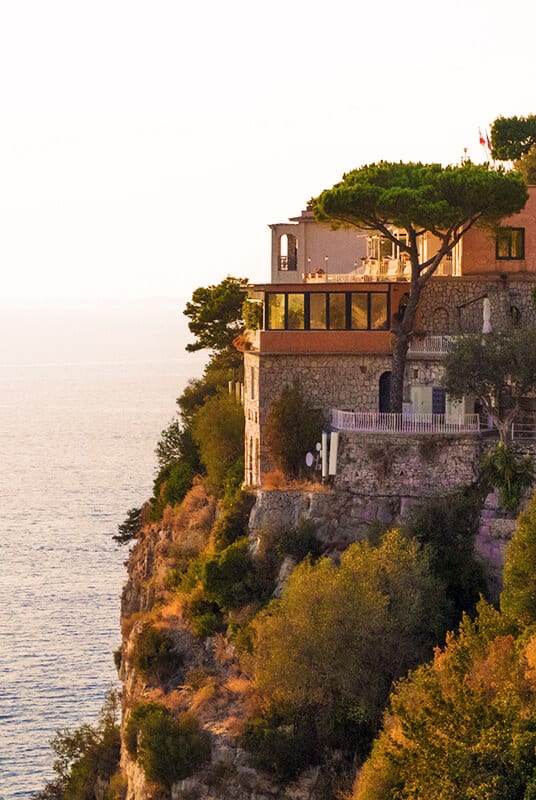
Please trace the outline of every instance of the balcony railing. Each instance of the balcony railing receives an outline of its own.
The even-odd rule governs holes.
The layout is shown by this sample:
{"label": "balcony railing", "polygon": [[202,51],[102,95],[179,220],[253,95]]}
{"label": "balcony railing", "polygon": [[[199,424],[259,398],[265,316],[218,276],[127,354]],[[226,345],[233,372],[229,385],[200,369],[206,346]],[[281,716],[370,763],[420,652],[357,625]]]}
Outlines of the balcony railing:
{"label": "balcony railing", "polygon": [[457,338],[456,336],[438,335],[429,335],[422,338],[416,338],[412,339],[409,349],[409,354],[414,355],[429,354],[446,355],[452,351]]}
{"label": "balcony railing", "polygon": [[[327,274],[321,268],[302,274],[306,283],[341,282],[365,282],[388,281],[409,281],[411,276],[411,269],[409,260],[402,258],[392,258],[386,257],[379,259],[372,257],[362,258],[361,265],[346,273],[337,273]],[[451,276],[453,271],[452,259],[446,257],[441,263],[436,273],[439,276]]]}
{"label": "balcony railing", "polygon": [[454,416],[443,414],[421,413],[405,413],[355,412],[332,409],[332,426],[335,430],[344,431],[358,431],[368,433],[406,434],[428,433],[435,434],[450,434],[465,433],[478,434],[480,430],[480,422],[478,414]]}

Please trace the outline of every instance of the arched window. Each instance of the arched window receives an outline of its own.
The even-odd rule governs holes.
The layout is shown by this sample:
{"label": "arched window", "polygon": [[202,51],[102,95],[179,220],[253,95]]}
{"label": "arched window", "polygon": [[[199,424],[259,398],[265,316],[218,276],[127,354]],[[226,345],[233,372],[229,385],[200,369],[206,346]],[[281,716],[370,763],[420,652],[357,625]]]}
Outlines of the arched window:
{"label": "arched window", "polygon": [[380,413],[389,413],[391,410],[390,398],[391,382],[391,371],[387,371],[382,373],[379,380],[379,409]]}

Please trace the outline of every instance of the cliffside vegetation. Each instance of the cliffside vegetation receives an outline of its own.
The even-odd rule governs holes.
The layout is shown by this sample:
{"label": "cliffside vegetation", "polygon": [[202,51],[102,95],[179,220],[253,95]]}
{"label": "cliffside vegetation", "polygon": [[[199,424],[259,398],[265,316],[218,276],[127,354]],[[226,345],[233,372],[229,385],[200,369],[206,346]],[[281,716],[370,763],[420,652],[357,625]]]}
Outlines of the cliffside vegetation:
{"label": "cliffside vegetation", "polygon": [[[249,535],[248,521],[254,497],[242,487],[242,408],[227,383],[240,378],[240,357],[226,344],[213,352],[202,378],[190,382],[177,402],[181,414],[164,430],[156,451],[158,467],[153,496],[141,509],[131,509],[116,538],[133,545],[122,603],[122,645],[116,657],[123,682],[122,769],[119,765],[119,729],[110,705],[96,727],[60,732],[55,742],[58,778],[36,797],[40,800],[124,800],[128,781],[143,780],[143,796],[160,800],[176,797],[305,798],[333,800],[350,791],[358,768],[355,799],[455,797],[533,799],[533,681],[536,674],[536,648],[529,628],[534,622],[534,575],[527,565],[532,557],[536,506],[523,518],[512,550],[500,613],[477,598],[486,585],[472,549],[478,522],[477,504],[469,491],[423,503],[403,530],[370,530],[369,539],[352,544],[343,554],[326,553],[311,523],[303,519],[294,527],[267,527]],[[278,425],[291,427],[295,397],[281,397]],[[299,779],[309,767],[316,780],[304,794]],[[431,795],[434,774],[446,793]],[[177,783],[196,775],[196,785]],[[280,462],[291,477],[294,466]],[[461,622],[458,636],[448,633]]]}
{"label": "cliffside vegetation", "polygon": [[449,796],[492,800],[530,800],[536,796],[536,663],[534,541],[536,534],[536,496],[526,513],[522,514],[508,553],[500,612],[481,600],[474,620],[465,615],[456,634],[448,634],[445,648],[437,650],[432,661],[420,667],[396,686],[385,714],[382,731],[374,744],[371,755],[360,772],[352,796],[354,800],[383,800],[390,797],[406,800],[417,797],[439,800]]}

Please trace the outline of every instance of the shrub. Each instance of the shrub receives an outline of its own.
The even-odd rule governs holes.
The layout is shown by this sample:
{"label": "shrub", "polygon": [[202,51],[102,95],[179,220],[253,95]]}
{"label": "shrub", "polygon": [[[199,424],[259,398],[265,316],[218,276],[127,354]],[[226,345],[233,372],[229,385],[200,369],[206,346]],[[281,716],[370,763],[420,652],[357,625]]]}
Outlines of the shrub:
{"label": "shrub", "polygon": [[47,784],[44,789],[33,796],[34,800],[94,800],[96,786],[99,782],[106,781],[113,775],[119,765],[120,749],[120,734],[118,721],[119,711],[119,694],[110,690],[103,706],[98,723],[94,726],[85,724],[74,730],[66,729],[58,731],[50,743],[56,756],[53,766],[57,779]]}
{"label": "shrub", "polygon": [[512,448],[500,440],[495,449],[486,454],[482,462],[482,468],[484,476],[490,482],[492,486],[498,489],[500,502],[505,510],[515,510],[520,502],[523,490],[531,486],[534,480],[534,465],[531,457],[526,455],[518,459]]}
{"label": "shrub", "polygon": [[247,535],[247,529],[250,512],[255,500],[255,496],[242,490],[238,490],[224,501],[222,511],[215,523],[212,530],[212,538],[213,544],[216,550],[222,550]]}
{"label": "shrub", "polygon": [[193,634],[199,638],[205,638],[225,630],[225,626],[220,608],[218,604],[207,597],[202,587],[198,587],[186,600],[184,606],[185,613],[188,618]]}
{"label": "shrub", "polygon": [[244,444],[244,415],[242,406],[235,398],[227,394],[221,392],[207,400],[203,406],[196,412],[193,425],[193,432],[194,438],[200,449],[201,459],[206,469],[208,481],[221,496],[224,490],[226,479],[233,475],[236,468],[235,462],[243,458]]}
{"label": "shrub", "polygon": [[152,500],[151,517],[151,521],[157,521],[161,519],[164,509],[167,505],[178,505],[184,498],[191,487],[195,473],[190,465],[186,461],[180,460],[168,464],[160,470],[154,482],[153,489],[154,496]]}
{"label": "shrub", "polygon": [[305,470],[305,456],[307,452],[314,449],[321,436],[323,421],[322,413],[310,405],[303,395],[299,383],[295,382],[293,386],[288,386],[284,388],[279,398],[272,403],[268,414],[265,433],[265,438],[277,467],[282,470],[287,477],[301,477]]}
{"label": "shrub", "polygon": [[202,766],[210,757],[210,741],[208,735],[192,716],[185,714],[178,718],[174,718],[166,707],[160,704],[152,702],[137,706],[132,712],[126,726],[125,744],[129,753],[142,767],[148,780],[156,783],[169,790],[174,782],[186,778]]}
{"label": "shrub", "polygon": [[310,724],[306,716],[302,716],[301,722],[291,722],[276,714],[272,713],[265,717],[259,717],[249,721],[246,725],[241,740],[242,745],[252,753],[255,766],[268,772],[280,781],[287,781],[295,777],[299,771],[319,758],[319,748],[315,733],[315,726]]}
{"label": "shrub", "polygon": [[137,670],[148,680],[167,681],[175,671],[183,664],[183,656],[177,652],[173,640],[165,632],[155,627],[149,623],[142,628],[136,640],[134,654],[134,664]]}
{"label": "shrub", "polygon": [[253,596],[255,587],[253,565],[249,549],[249,540],[245,537],[230,545],[205,564],[202,578],[202,582],[208,598],[214,601],[223,609],[237,606],[245,602]]}
{"label": "shrub", "polygon": [[480,504],[477,496],[459,491],[427,500],[414,509],[407,527],[407,532],[422,544],[430,546],[430,557],[432,569],[444,584],[446,589],[446,595],[453,604],[455,612],[452,622],[458,621],[462,611],[472,609],[485,589],[485,581],[482,566],[476,559],[474,549],[474,541],[478,531],[480,516]]}
{"label": "shrub", "polygon": [[536,621],[536,577],[534,567],[536,560],[536,494],[534,494],[527,510],[519,516],[516,531],[506,551],[504,574],[504,586],[500,600],[502,610],[511,617],[519,621],[521,625],[528,626]]}

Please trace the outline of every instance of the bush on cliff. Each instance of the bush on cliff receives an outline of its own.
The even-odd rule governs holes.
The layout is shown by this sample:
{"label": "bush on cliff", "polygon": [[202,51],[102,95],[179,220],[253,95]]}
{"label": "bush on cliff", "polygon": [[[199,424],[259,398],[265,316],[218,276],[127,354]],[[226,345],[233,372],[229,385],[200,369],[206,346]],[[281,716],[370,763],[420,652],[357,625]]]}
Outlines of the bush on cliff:
{"label": "bush on cliff", "polygon": [[196,412],[193,423],[193,436],[200,449],[201,460],[206,469],[207,478],[209,483],[217,494],[223,494],[226,482],[234,473],[237,463],[243,459],[244,445],[244,415],[242,405],[231,395],[222,392],[210,398]]}
{"label": "bush on cliff", "polygon": [[343,553],[339,568],[326,557],[312,565],[307,559],[292,572],[280,601],[273,601],[254,622],[255,638],[253,660],[253,674],[264,718],[269,719],[276,715],[297,731],[296,721],[305,716],[311,720],[317,745],[315,760],[321,761],[325,748],[342,747],[351,755],[365,752],[371,733],[377,729],[392,682],[430,655],[433,647],[442,640],[448,616],[442,584],[433,576],[427,552],[397,531],[389,531],[376,549],[366,542],[353,544]]}
{"label": "bush on cliff", "polygon": [[118,720],[120,708],[119,693],[111,691],[108,695],[96,725],[85,724],[74,730],[69,729],[59,730],[50,743],[56,755],[53,767],[58,779],[47,784],[43,790],[33,795],[33,800],[94,800],[97,783],[109,780],[118,767],[120,754],[120,733]]}
{"label": "bush on cliff", "polygon": [[531,625],[536,622],[536,574],[535,570],[536,558],[536,494],[535,492],[526,511],[520,515],[515,533],[506,552],[504,572],[504,587],[501,596],[501,610],[518,622],[522,626]]}
{"label": "bush on cliff", "polygon": [[472,494],[459,491],[427,500],[420,504],[414,511],[407,527],[408,534],[416,539],[424,546],[429,546],[430,550],[431,566],[434,572],[445,585],[446,594],[453,607],[452,627],[457,625],[463,611],[474,610],[480,595],[485,593],[486,585],[482,566],[475,556],[474,544],[479,525],[480,515],[480,507],[479,498]]}
{"label": "bush on cliff", "polygon": [[133,658],[134,666],[147,680],[152,681],[166,682],[183,663],[182,653],[177,652],[173,641],[168,634],[148,623],[141,630],[136,640]]}
{"label": "bush on cliff", "polygon": [[200,768],[210,757],[210,740],[208,735],[191,715],[185,714],[177,718],[173,717],[168,709],[162,704],[151,702],[139,705],[133,709],[126,726],[125,742],[128,752],[142,767],[148,780],[166,789],[170,789],[174,783],[187,777]]}

